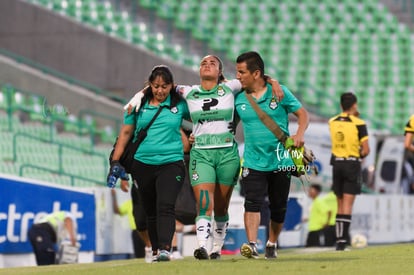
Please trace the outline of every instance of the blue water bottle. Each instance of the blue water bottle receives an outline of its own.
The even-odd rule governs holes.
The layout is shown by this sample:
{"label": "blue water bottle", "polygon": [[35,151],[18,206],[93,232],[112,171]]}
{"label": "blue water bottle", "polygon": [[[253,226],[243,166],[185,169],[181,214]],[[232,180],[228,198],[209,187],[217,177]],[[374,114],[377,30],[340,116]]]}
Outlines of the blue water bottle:
{"label": "blue water bottle", "polygon": [[107,186],[110,188],[114,188],[116,185],[117,181],[119,177],[119,168],[118,166],[114,166],[111,171],[112,172],[108,175],[107,182]]}

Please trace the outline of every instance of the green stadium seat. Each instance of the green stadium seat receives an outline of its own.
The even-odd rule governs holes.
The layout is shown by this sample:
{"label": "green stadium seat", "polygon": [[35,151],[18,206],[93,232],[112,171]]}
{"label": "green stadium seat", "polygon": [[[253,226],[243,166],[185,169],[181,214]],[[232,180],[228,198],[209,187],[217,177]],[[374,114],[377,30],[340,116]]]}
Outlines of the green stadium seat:
{"label": "green stadium seat", "polygon": [[195,38],[201,41],[205,41],[210,40],[212,36],[212,32],[210,27],[201,23],[197,24],[192,27],[192,34],[193,38]]}
{"label": "green stadium seat", "polygon": [[12,93],[12,102],[11,100],[12,106],[13,108],[17,107],[19,104],[19,106],[23,106],[26,102],[26,98],[24,94],[22,92],[13,90]]}
{"label": "green stadium seat", "polygon": [[8,106],[8,97],[5,90],[3,89],[5,88],[0,87],[0,109],[6,110]]}
{"label": "green stadium seat", "polygon": [[93,116],[92,116],[88,114],[84,114],[80,119],[80,121],[82,125],[87,132],[92,132],[96,131],[97,125],[97,123]]}
{"label": "green stadium seat", "polygon": [[208,44],[212,50],[222,53],[225,53],[227,49],[227,41],[222,37],[216,36],[215,39],[210,40]]}
{"label": "green stadium seat", "polygon": [[100,131],[99,131],[101,142],[113,144],[116,138],[117,134],[117,133],[114,128],[108,125],[107,125]]}
{"label": "green stadium seat", "polygon": [[174,21],[175,25],[178,29],[190,31],[194,22],[193,17],[191,14],[187,14],[183,13],[180,15],[176,16]]}
{"label": "green stadium seat", "polygon": [[169,19],[167,20],[173,19],[177,12],[178,7],[176,1],[160,1],[163,3],[159,3],[157,8],[156,11],[157,15],[162,18],[165,19]]}
{"label": "green stadium seat", "polygon": [[144,8],[149,9],[156,9],[158,3],[156,2],[158,1],[148,0],[139,0],[139,5]]}
{"label": "green stadium seat", "polygon": [[68,16],[75,18],[79,20],[82,18],[82,12],[81,10],[82,2],[78,1],[73,1],[63,0],[65,1],[61,1],[61,7],[60,5],[61,12]]}
{"label": "green stadium seat", "polygon": [[134,44],[143,44],[147,43],[149,39],[149,35],[148,33],[146,24],[142,23],[141,23],[138,25],[135,24],[131,26],[131,32],[132,40]]}

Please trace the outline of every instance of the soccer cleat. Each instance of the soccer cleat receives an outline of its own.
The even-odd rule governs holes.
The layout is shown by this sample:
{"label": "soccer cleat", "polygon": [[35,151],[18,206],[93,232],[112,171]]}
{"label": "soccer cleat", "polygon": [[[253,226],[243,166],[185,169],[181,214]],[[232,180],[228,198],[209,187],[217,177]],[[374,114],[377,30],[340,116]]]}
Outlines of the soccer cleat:
{"label": "soccer cleat", "polygon": [[214,252],[210,254],[210,259],[213,260],[218,260],[222,257],[221,256],[219,252]]}
{"label": "soccer cleat", "polygon": [[339,251],[344,251],[346,246],[346,243],[344,242],[337,242],[336,245],[336,250]]}
{"label": "soccer cleat", "polygon": [[275,245],[273,246],[266,246],[265,251],[265,259],[275,259],[277,258],[277,254],[276,247]]}
{"label": "soccer cleat", "polygon": [[180,260],[184,259],[184,258],[179,251],[173,251],[171,255],[171,259],[174,260]]}
{"label": "soccer cleat", "polygon": [[203,247],[201,247],[194,250],[194,257],[197,259],[201,260],[205,260],[209,259],[209,256],[206,249]]}
{"label": "soccer cleat", "polygon": [[158,261],[169,261],[171,260],[171,256],[170,252],[169,252],[166,250],[161,250],[159,253],[158,257]]}
{"label": "soccer cleat", "polygon": [[147,263],[151,263],[153,260],[153,252],[151,247],[145,247],[145,262]]}
{"label": "soccer cleat", "polygon": [[255,258],[255,259],[259,258],[259,254],[257,250],[256,244],[254,243],[252,243],[248,244],[246,243],[242,245],[240,249],[241,255],[247,258]]}

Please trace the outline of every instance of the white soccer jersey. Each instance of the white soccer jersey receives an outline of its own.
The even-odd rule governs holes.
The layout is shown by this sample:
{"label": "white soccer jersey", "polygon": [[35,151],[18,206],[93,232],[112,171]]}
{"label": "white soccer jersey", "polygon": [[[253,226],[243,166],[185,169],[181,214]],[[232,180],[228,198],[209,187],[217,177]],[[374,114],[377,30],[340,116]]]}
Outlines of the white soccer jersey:
{"label": "white soccer jersey", "polygon": [[230,124],[233,120],[234,110],[234,93],[241,91],[241,83],[237,80],[233,80],[219,84],[211,90],[204,90],[200,85],[188,86],[180,86],[177,88],[187,102],[193,124],[193,133],[195,137],[195,148],[214,148],[229,147],[233,145],[234,136],[230,131]]}

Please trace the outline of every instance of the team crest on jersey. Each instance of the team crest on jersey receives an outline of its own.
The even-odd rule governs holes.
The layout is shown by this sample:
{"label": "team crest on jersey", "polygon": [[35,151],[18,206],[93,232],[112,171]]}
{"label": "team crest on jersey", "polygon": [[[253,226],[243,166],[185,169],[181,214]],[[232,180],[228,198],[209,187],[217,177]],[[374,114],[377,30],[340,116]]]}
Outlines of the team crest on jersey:
{"label": "team crest on jersey", "polygon": [[269,107],[274,110],[275,109],[276,109],[278,105],[277,101],[273,96],[270,102]]}
{"label": "team crest on jersey", "polygon": [[219,96],[223,96],[225,93],[225,92],[221,86],[219,86],[217,91],[217,95]]}
{"label": "team crest on jersey", "polygon": [[179,111],[178,110],[177,107],[173,106],[175,107],[172,107],[170,111],[175,114]]}
{"label": "team crest on jersey", "polygon": [[196,181],[200,178],[199,177],[198,173],[194,170],[192,174],[192,180]]}
{"label": "team crest on jersey", "polygon": [[247,177],[249,173],[249,169],[247,168],[243,168],[242,173],[242,177]]}

